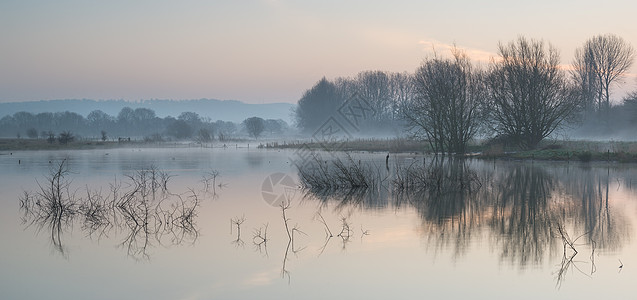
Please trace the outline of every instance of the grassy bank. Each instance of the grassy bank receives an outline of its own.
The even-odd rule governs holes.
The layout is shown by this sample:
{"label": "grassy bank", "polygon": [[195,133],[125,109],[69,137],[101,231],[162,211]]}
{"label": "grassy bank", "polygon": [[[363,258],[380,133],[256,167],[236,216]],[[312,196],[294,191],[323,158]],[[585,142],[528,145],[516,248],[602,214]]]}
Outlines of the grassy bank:
{"label": "grassy bank", "polygon": [[418,141],[401,138],[386,139],[376,138],[370,138],[366,139],[356,139],[334,142],[317,142],[297,141],[271,142],[260,145],[263,148],[286,149],[295,149],[304,148],[317,151],[325,150],[332,151],[359,151],[382,152],[402,153],[413,152],[425,152],[429,151],[429,144],[424,141]]}
{"label": "grassy bank", "polygon": [[487,158],[514,159],[520,159],[524,160],[528,159],[541,160],[570,161],[580,161],[584,162],[595,161],[626,162],[637,162],[637,142],[611,141],[557,141],[553,140],[543,142],[536,150],[527,150],[505,149],[500,146],[484,146],[479,156]]}
{"label": "grassy bank", "polygon": [[477,157],[489,158],[508,159],[533,160],[573,161],[580,161],[584,162],[597,161],[624,162],[637,162],[637,153],[625,152],[621,151],[617,152],[612,152],[609,150],[603,152],[584,150],[562,149],[543,149],[539,150],[532,150],[513,152],[502,153],[497,155],[491,154],[481,154]]}
{"label": "grassy bank", "polygon": [[0,138],[0,151],[22,151],[45,150],[84,150],[101,149],[124,148],[224,148],[242,148],[249,147],[252,141],[252,146],[255,147],[256,142],[252,140],[240,139],[230,139],[223,141],[215,141],[206,143],[202,143],[193,141],[159,141],[141,140],[101,141],[85,139],[77,139],[66,144],[62,144],[57,141],[50,143],[43,139],[34,139]]}
{"label": "grassy bank", "polygon": [[[577,161],[587,162],[592,161],[637,162],[637,142],[591,141],[562,141],[552,140],[543,142],[536,150],[522,150],[504,147],[501,145],[473,144],[468,147],[469,155],[477,158],[494,159]],[[344,141],[323,143],[298,141],[288,142],[270,142],[259,145],[259,148],[282,149],[298,149],[302,148],[312,150],[385,152],[394,153],[432,153],[431,149],[426,141],[418,141],[402,138],[385,139],[375,138],[355,139]],[[193,142],[189,143],[134,141],[127,141],[121,142],[113,141],[76,140],[66,144],[50,143],[42,139],[0,139],[0,151],[41,150],[78,150],[105,149],[125,147],[161,148],[188,147],[223,147],[221,143],[201,145]],[[229,147],[234,143],[230,143]]]}
{"label": "grassy bank", "polygon": [[130,141],[106,141],[84,140],[77,140],[63,144],[57,142],[49,143],[45,140],[41,139],[0,139],[0,151],[22,151],[45,150],[84,150],[101,149],[124,148],[171,148],[194,147],[203,147],[210,148],[213,144],[204,144],[189,142],[168,142],[138,141],[134,140]]}
{"label": "grassy bank", "polygon": [[52,150],[75,149],[93,149],[112,148],[122,146],[116,141],[108,141],[104,142],[90,141],[73,141],[66,144],[61,144],[57,142],[49,143],[43,139],[0,139],[0,151],[11,151],[34,150]]}
{"label": "grassy bank", "polygon": [[[494,159],[539,160],[568,161],[580,161],[584,162],[593,161],[637,162],[637,142],[591,141],[563,141],[552,140],[543,142],[536,150],[521,150],[510,147],[505,147],[501,145],[473,144],[468,146],[468,155],[478,158]],[[406,139],[355,139],[346,141],[322,143],[311,142],[307,143],[300,142],[268,143],[261,146],[265,148],[292,149],[304,148],[312,150],[385,152],[394,153],[432,153],[431,149],[427,141],[417,141]]]}

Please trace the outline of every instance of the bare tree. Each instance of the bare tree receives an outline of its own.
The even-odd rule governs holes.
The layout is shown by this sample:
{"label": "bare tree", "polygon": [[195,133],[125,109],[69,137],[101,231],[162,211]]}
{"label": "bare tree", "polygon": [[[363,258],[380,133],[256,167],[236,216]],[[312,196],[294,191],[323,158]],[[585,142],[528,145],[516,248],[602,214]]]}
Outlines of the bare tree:
{"label": "bare tree", "polygon": [[587,113],[597,111],[599,107],[598,100],[599,91],[601,91],[597,77],[594,68],[592,49],[577,48],[575,54],[575,58],[572,64],[571,76],[580,94],[581,102],[583,110]]}
{"label": "bare tree", "polygon": [[390,77],[386,72],[380,71],[363,71],[358,74],[356,79],[357,83],[357,92],[361,97],[369,102],[376,112],[374,116],[377,120],[389,119],[391,111],[390,86]]}
{"label": "bare tree", "polygon": [[214,134],[211,134],[210,130],[206,128],[200,128],[197,132],[196,140],[202,143],[207,143],[212,141]]}
{"label": "bare tree", "polygon": [[53,144],[51,143],[55,142],[55,135],[52,131],[48,131],[47,133],[46,131],[46,139],[49,144]]}
{"label": "bare tree", "polygon": [[531,40],[521,37],[507,45],[499,44],[499,59],[493,61],[489,72],[488,81],[489,91],[492,104],[491,112],[495,127],[495,131],[499,134],[507,137],[513,143],[525,149],[531,149],[536,147],[540,141],[568,122],[579,107],[579,98],[575,95],[574,90],[567,81],[564,71],[559,67],[560,58],[557,49],[550,45],[546,47],[543,41]]}
{"label": "bare tree", "polygon": [[464,52],[455,48],[452,52],[453,59],[436,58],[425,60],[417,70],[414,79],[415,97],[404,113],[405,116],[416,135],[428,139],[431,146],[435,152],[464,153],[468,142],[474,137],[483,119],[480,118],[482,105],[486,95],[483,87],[482,72],[473,68],[471,62]]}
{"label": "bare tree", "polygon": [[634,48],[620,37],[613,34],[607,34],[605,35],[599,35],[587,40],[581,48],[576,49],[572,74],[579,87],[585,102],[589,107],[592,106],[598,111],[607,111],[610,107],[610,90],[612,85],[629,70],[634,60],[635,54]]}
{"label": "bare tree", "polygon": [[401,118],[402,112],[412,100],[414,95],[414,86],[412,83],[413,75],[405,72],[401,73],[392,73],[390,76],[390,84],[391,106],[391,116],[392,120],[396,120]]}
{"label": "bare tree", "polygon": [[26,132],[28,138],[29,137],[31,139],[35,139],[39,136],[38,135],[37,129],[33,128],[28,128]]}
{"label": "bare tree", "polygon": [[73,134],[69,131],[68,130],[60,133],[58,137],[58,140],[60,144],[66,144],[70,142],[73,142],[75,138]]}
{"label": "bare tree", "polygon": [[339,77],[334,79],[332,83],[334,86],[336,93],[343,99],[347,99],[353,96],[353,94],[357,92],[359,84],[357,80],[350,77]]}
{"label": "bare tree", "polygon": [[250,136],[254,137],[255,139],[259,137],[264,130],[265,126],[265,122],[262,118],[258,117],[252,117],[244,120],[243,123],[246,129]]}

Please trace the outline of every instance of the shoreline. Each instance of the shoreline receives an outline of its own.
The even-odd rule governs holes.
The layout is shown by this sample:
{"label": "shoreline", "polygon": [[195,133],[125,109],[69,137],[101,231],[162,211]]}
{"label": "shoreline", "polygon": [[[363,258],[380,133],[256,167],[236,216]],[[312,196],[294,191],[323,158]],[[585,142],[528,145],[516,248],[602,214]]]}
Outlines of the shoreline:
{"label": "shoreline", "polygon": [[[76,140],[63,145],[57,142],[49,143],[45,140],[41,139],[28,139],[0,138],[0,156],[2,152],[13,151],[36,151],[59,150],[93,150],[106,149],[129,148],[223,148],[223,145],[228,144],[227,148],[240,148],[245,147],[244,144],[248,144],[252,141],[234,140],[223,142],[215,142],[203,143],[192,141],[161,141],[163,142],[137,140],[125,141],[108,141],[86,140]],[[258,142],[253,142],[254,148],[258,146]]]}
{"label": "shoreline", "polygon": [[[66,144],[50,143],[42,139],[32,139],[0,138],[0,155],[9,154],[1,152],[22,151],[72,150],[89,150],[125,148],[225,148],[286,149],[303,149],[311,151],[336,151],[343,152],[356,151],[394,153],[434,154],[426,141],[418,141],[398,138],[392,139],[359,139],[348,141],[323,143],[296,141],[291,142],[283,141],[276,142],[237,140],[222,142],[216,141],[208,143],[201,143],[193,141],[167,142],[131,141],[111,141],[77,140]],[[539,149],[529,150],[506,149],[500,145],[470,145],[466,154],[457,156],[481,159],[557,161],[637,163],[637,142],[567,141],[549,141]]]}
{"label": "shoreline", "polygon": [[[460,155],[452,155],[450,156],[484,159],[557,161],[637,163],[637,142],[568,141],[549,141],[539,149],[531,150],[507,149],[500,145],[469,145],[467,153]],[[352,141],[325,143],[310,142],[306,143],[268,143],[262,148],[271,149],[303,149],[314,151],[320,151],[328,149],[345,152],[352,151],[380,152],[391,153],[413,153],[434,155],[427,142],[402,139],[361,139]]]}

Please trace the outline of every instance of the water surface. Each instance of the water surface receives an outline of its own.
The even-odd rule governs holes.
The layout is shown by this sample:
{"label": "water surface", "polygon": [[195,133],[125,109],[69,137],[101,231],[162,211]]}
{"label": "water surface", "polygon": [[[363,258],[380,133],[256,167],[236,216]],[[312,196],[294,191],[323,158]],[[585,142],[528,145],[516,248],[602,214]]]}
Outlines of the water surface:
{"label": "water surface", "polygon": [[[370,190],[351,192],[304,189],[295,164],[299,163],[298,152],[273,150],[184,148],[180,149],[119,149],[80,151],[41,151],[0,153],[0,239],[0,299],[271,299],[414,298],[533,299],[630,297],[636,279],[635,236],[636,194],[633,186],[637,169],[634,165],[488,161],[436,162],[430,157],[403,154],[390,157],[390,167],[385,167],[385,154],[351,153],[353,163],[378,168],[381,183]],[[70,189],[78,203],[84,203],[92,192],[106,197],[119,182],[120,198],[134,185],[129,180],[141,170],[156,169],[171,175],[166,194],[147,194],[147,214],[150,225],[132,228],[124,215],[110,214],[110,226],[89,227],[81,214],[75,214],[60,226],[57,236],[49,224],[32,224],[19,205],[25,191],[34,194],[46,181],[51,168],[66,159]],[[395,164],[437,170],[441,180],[424,191],[398,190],[393,180],[400,171]],[[190,226],[159,226],[158,216],[177,211],[192,204],[195,195],[197,202]],[[282,195],[292,203],[284,210],[267,195]],[[321,158],[329,165],[334,155],[325,152]],[[152,203],[163,201],[160,215]],[[216,171],[219,175],[211,185],[210,173]],[[466,186],[457,184],[467,178],[472,178]],[[274,178],[272,191],[267,185]]]}

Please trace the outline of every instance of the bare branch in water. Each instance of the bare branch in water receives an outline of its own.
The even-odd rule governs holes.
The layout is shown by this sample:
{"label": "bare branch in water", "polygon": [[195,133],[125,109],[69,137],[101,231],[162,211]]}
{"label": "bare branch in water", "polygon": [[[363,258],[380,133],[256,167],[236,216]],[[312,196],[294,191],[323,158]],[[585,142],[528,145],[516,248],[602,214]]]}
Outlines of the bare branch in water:
{"label": "bare branch in water", "polygon": [[289,241],[291,242],[293,237],[289,228],[288,223],[289,220],[286,215],[286,210],[289,209],[290,205],[290,203],[288,202],[286,203],[281,203],[280,208],[281,206],[282,212],[282,216],[284,223],[285,228]]}
{"label": "bare branch in water", "polygon": [[[575,247],[575,242],[587,233],[581,235],[574,239],[571,239],[567,232],[563,227],[561,223],[558,222],[557,229],[563,243],[563,254],[561,264],[556,276],[556,287],[559,289],[565,278],[567,271],[572,267],[585,276],[590,277],[595,270],[595,266],[592,254],[591,255],[592,270],[590,275],[582,271],[576,264],[574,260],[578,253],[577,249]],[[593,254],[594,252],[594,243],[593,245]],[[570,255],[568,249],[570,249]]]}
{"label": "bare branch in water", "polygon": [[354,232],[351,228],[351,224],[347,221],[347,217],[341,217],[342,224],[341,231],[341,232],[336,236],[341,237],[343,243],[342,248],[344,251],[348,242],[349,243],[352,236]]}
{"label": "bare branch in water", "polygon": [[324,225],[326,233],[326,236],[331,237],[329,238],[333,237],[333,235],[327,224],[320,211],[316,213],[316,215],[319,219],[320,222]]}
{"label": "bare branch in water", "polygon": [[307,236],[307,234],[299,229],[299,228],[298,224],[295,224],[291,231],[292,235],[292,239],[291,240],[292,244],[292,248],[291,248],[293,253],[296,254],[301,251],[305,249],[307,247],[303,247],[299,249],[296,249],[294,246],[294,233],[297,232],[303,235]]}
{"label": "bare branch in water", "polygon": [[268,256],[267,248],[268,236],[267,238],[268,223],[267,223],[262,227],[253,230],[253,245],[256,247],[254,248],[260,252],[260,253],[265,252],[265,255]]}
{"label": "bare branch in water", "polygon": [[231,242],[237,246],[237,247],[241,246],[242,247],[244,246],[244,242],[241,238],[241,225],[246,221],[245,216],[241,216],[243,217],[236,217],[231,219],[231,233],[232,235],[232,230],[235,225],[236,227],[237,235],[235,240]]}
{"label": "bare branch in water", "polygon": [[221,183],[217,184],[217,179],[220,175],[220,171],[212,169],[204,174],[202,177],[202,182],[204,186],[204,193],[211,193],[213,198],[214,199],[218,198],[217,189],[217,187],[222,188],[220,187],[225,186]]}
{"label": "bare branch in water", "polygon": [[283,261],[282,265],[281,276],[283,278],[287,277],[288,279],[288,284],[290,284],[291,280],[290,276],[290,272],[287,270],[286,265],[287,267],[288,254],[291,247],[292,240],[290,239],[287,244],[286,249],[284,253]]}
{"label": "bare branch in water", "polygon": [[365,236],[370,234],[369,230],[364,230],[361,224],[361,232],[362,234],[361,239],[364,235]]}
{"label": "bare branch in water", "polygon": [[152,166],[146,169],[141,169],[125,176],[128,180],[124,189],[117,178],[111,183],[109,192],[104,196],[102,190],[85,187],[85,198],[76,197],[76,192],[70,191],[70,181],[65,177],[69,173],[66,159],[54,168],[46,179],[46,184],[38,184],[40,190],[34,193],[25,191],[20,200],[20,208],[23,213],[23,223],[28,226],[36,226],[40,231],[47,226],[51,231],[51,239],[54,249],[65,256],[65,251],[62,240],[63,233],[77,221],[86,235],[91,238],[95,236],[99,239],[114,230],[125,235],[120,244],[132,258],[149,259],[148,249],[156,242],[160,244],[169,239],[172,245],[179,245],[187,240],[194,242],[198,236],[198,230],[195,223],[199,201],[197,194],[191,189],[184,195],[170,194],[167,189],[168,181],[172,176]]}

